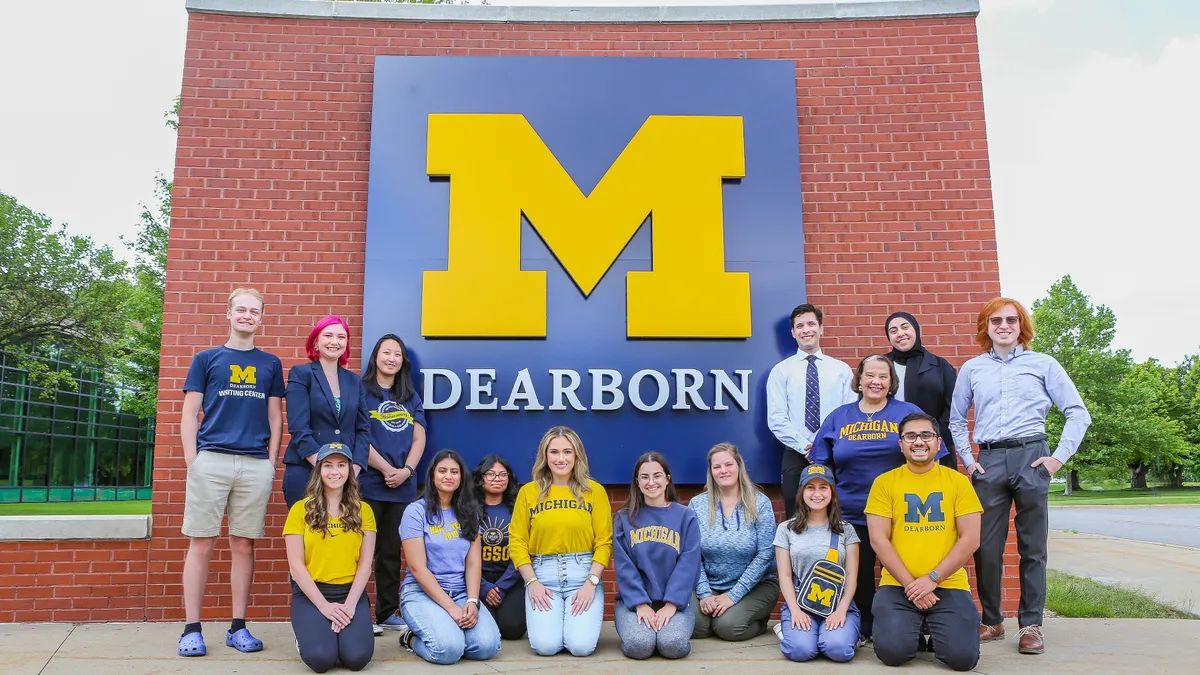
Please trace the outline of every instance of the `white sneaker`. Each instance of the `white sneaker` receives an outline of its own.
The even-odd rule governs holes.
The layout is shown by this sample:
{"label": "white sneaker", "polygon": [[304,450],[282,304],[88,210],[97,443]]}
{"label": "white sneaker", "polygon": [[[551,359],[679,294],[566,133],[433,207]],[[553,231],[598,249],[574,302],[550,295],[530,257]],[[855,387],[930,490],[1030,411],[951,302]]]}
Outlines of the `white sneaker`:
{"label": "white sneaker", "polygon": [[411,629],[406,626],[401,630],[399,632],[399,646],[409,652],[413,652],[412,644],[415,634]]}
{"label": "white sneaker", "polygon": [[774,625],[773,629],[775,634],[778,639],[782,642],[783,638],[783,631],[782,622],[779,622]]}
{"label": "white sneaker", "polygon": [[378,623],[373,623],[373,634],[376,638],[383,634],[383,629]]}

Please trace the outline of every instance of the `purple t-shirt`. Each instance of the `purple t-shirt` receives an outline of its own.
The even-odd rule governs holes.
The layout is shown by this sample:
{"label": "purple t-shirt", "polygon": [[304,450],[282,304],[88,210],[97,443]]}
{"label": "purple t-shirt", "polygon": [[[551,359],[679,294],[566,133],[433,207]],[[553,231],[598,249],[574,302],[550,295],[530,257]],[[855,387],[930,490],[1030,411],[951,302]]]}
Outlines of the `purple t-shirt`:
{"label": "purple t-shirt", "polygon": [[[452,596],[465,591],[465,559],[472,543],[460,535],[460,527],[453,509],[441,510],[440,517],[434,516],[435,524],[428,524],[425,499],[419,499],[405,508],[400,527],[401,540],[423,538],[426,555],[426,565],[444,591]],[[402,583],[417,583],[410,570]]]}

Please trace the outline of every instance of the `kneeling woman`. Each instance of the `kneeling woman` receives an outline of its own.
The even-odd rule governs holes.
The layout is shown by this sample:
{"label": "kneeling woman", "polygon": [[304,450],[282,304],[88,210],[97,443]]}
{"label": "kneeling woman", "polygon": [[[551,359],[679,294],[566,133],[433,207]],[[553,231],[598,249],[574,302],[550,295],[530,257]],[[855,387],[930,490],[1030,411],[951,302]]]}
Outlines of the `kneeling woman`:
{"label": "kneeling woman", "polygon": [[481,545],[479,537],[479,516],[463,459],[453,450],[441,450],[431,460],[425,481],[423,497],[406,507],[400,527],[403,553],[408,569],[400,594],[401,614],[407,626],[400,634],[400,644],[433,664],[454,664],[463,657],[473,660],[487,660],[500,651],[499,631],[490,613],[480,611]]}
{"label": "kneeling woman", "polygon": [[616,630],[621,639],[622,654],[630,658],[645,659],[657,652],[665,658],[681,658],[690,654],[690,639],[695,623],[694,607],[691,600],[700,569],[700,531],[696,513],[678,502],[667,461],[661,454],[651,451],[642,455],[636,462],[628,499],[616,516],[614,527],[614,556],[618,595],[614,608]]}
{"label": "kneeling woman", "polygon": [[511,562],[509,550],[509,526],[517,493],[516,478],[508,461],[499,455],[493,454],[484,457],[473,472],[476,495],[483,517],[481,528],[483,563],[480,595],[484,606],[495,618],[502,640],[519,640],[525,636],[526,628],[524,587],[518,583],[521,578]]}
{"label": "kneeling woman", "polygon": [[531,647],[538,655],[552,655],[566,649],[574,656],[588,656],[596,650],[603,617],[603,593],[599,576],[611,557],[612,541],[612,523],[611,506],[604,488],[590,478],[586,452],[576,431],[564,426],[555,426],[545,433],[539,445],[532,471],[533,481],[521,487],[517,496],[510,525],[510,558],[523,578],[526,591],[526,617]]}
{"label": "kneeling woman", "polygon": [[696,590],[698,609],[693,637],[699,639],[714,636],[729,641],[747,640],[766,632],[769,618],[779,598],[779,587],[774,570],[774,552],[772,544],[776,523],[771,502],[751,481],[740,453],[734,444],[718,443],[708,453],[709,474],[706,480],[706,490],[693,498],[688,505],[697,515],[701,532],[701,568]]}
{"label": "kneeling woman", "polygon": [[373,656],[374,639],[369,605],[364,593],[371,571],[376,535],[375,517],[369,506],[361,501],[352,466],[351,451],[339,442],[320,447],[303,499],[290,508],[283,532],[290,571],[294,584],[291,606],[291,621],[301,658],[314,672],[323,673],[337,664],[354,671],[363,669]]}
{"label": "kneeling woman", "polygon": [[[835,661],[844,662],[854,658],[860,631],[860,614],[854,603],[858,569],[860,541],[854,527],[841,519],[841,511],[832,470],[820,465],[811,465],[802,472],[794,517],[778,526],[775,541],[779,580],[785,603],[781,615],[781,651],[791,661],[809,661],[820,653]],[[813,599],[806,596],[807,590],[799,587],[819,560],[830,559],[836,546],[837,563],[845,570],[844,584],[839,597],[830,601],[827,616],[806,611],[799,602]]]}

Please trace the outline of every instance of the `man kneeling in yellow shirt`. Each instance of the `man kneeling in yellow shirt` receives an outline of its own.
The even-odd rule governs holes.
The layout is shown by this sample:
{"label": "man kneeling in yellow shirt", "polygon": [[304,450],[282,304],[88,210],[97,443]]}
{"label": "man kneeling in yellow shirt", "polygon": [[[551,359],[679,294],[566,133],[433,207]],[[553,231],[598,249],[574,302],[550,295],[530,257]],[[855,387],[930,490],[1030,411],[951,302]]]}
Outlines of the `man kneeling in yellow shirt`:
{"label": "man kneeling in yellow shirt", "polygon": [[899,666],[916,656],[923,621],[927,624],[935,657],[956,671],[973,670],[979,659],[979,645],[976,633],[979,617],[963,566],[979,546],[982,506],[967,477],[935,461],[940,435],[936,419],[923,413],[912,413],[899,423],[901,449],[907,464],[879,476],[872,485],[865,510],[871,544],[884,568],[879,588],[872,606],[874,617],[873,639],[876,656],[886,665]]}

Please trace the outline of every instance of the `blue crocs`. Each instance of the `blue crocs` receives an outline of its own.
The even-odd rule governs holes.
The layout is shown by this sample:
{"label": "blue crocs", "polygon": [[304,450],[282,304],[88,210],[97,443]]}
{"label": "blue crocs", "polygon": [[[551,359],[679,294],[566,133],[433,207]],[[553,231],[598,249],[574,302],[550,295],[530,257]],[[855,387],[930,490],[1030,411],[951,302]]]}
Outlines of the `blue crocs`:
{"label": "blue crocs", "polygon": [[206,646],[202,634],[198,632],[193,632],[182,636],[179,641],[178,652],[179,656],[186,657],[194,657],[206,655]]}
{"label": "blue crocs", "polygon": [[248,629],[242,628],[235,632],[227,632],[226,645],[234,648],[243,653],[257,652],[263,650],[263,642],[252,636]]}

